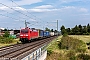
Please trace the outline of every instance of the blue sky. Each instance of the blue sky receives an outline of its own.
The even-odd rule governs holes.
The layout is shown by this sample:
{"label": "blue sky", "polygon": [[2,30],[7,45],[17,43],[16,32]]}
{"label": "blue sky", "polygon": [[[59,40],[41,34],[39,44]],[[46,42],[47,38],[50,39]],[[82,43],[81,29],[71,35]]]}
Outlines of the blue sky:
{"label": "blue sky", "polygon": [[[27,25],[31,28],[35,27],[33,28],[45,29],[43,28],[47,27],[51,29],[54,28],[52,29],[56,29],[56,20],[60,21],[59,22],[59,27],[57,28],[61,29],[60,28],[63,24],[66,28],[70,27],[71,28],[75,26],[76,25],[80,25],[78,24],[84,25],[88,25],[86,24],[90,23],[90,0],[11,0],[13,1],[9,0],[0,0],[0,27],[12,29],[19,29],[21,28],[19,27],[24,28],[24,22],[26,19],[26,21],[31,23]],[[9,9],[11,8],[13,8],[15,10]],[[7,7],[5,7],[7,6],[11,7],[9,8]],[[3,5],[1,4],[5,4]],[[4,5],[5,5],[7,5],[5,6]]]}

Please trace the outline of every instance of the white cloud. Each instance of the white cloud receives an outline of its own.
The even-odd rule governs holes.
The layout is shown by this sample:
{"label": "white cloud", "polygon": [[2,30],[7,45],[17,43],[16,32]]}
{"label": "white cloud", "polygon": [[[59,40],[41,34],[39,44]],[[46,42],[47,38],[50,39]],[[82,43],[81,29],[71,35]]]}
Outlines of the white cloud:
{"label": "white cloud", "polygon": [[62,8],[58,9],[58,10],[62,12],[62,11],[66,11],[75,12],[88,12],[88,9],[80,7],[70,6],[63,6]]}
{"label": "white cloud", "polygon": [[29,9],[29,11],[34,12],[42,12],[51,11],[48,9]]}
{"label": "white cloud", "polygon": [[66,11],[71,11],[84,12],[88,12],[88,9],[84,8],[77,7],[73,6],[62,6],[62,8],[55,9],[52,5],[41,5],[43,6],[38,6],[30,9],[26,9],[21,7],[10,7],[14,9],[15,10],[11,10],[10,8],[4,6],[0,7],[0,10],[11,11],[17,10],[27,12],[25,11],[32,12],[46,12],[59,11],[63,12]]}
{"label": "white cloud", "polygon": [[17,10],[26,11],[26,9],[21,7],[13,7],[13,9]]}
{"label": "white cloud", "polygon": [[0,10],[5,10],[9,8],[5,6],[1,6],[3,7],[0,7]]}
{"label": "white cloud", "polygon": [[66,3],[78,1],[84,1],[82,0],[59,0],[61,4],[62,3]]}
{"label": "white cloud", "polygon": [[51,5],[41,5],[43,6],[34,7],[37,9],[42,9],[53,8],[53,6]]}
{"label": "white cloud", "polygon": [[80,8],[80,10],[78,11],[83,12],[88,12],[88,9],[84,8]]}
{"label": "white cloud", "polygon": [[37,9],[33,8],[35,9],[29,9],[30,12],[50,12],[58,10],[59,9]]}
{"label": "white cloud", "polygon": [[[17,1],[14,1],[16,3],[19,5],[28,5],[40,2],[42,2],[42,0],[21,0]],[[8,6],[17,6],[13,3],[12,2],[12,1],[8,0],[0,0],[0,3],[3,3],[4,4]],[[0,5],[1,6],[3,5],[0,4]]]}
{"label": "white cloud", "polygon": [[77,7],[71,6],[63,6],[64,9],[75,9]]}
{"label": "white cloud", "polygon": [[21,5],[28,5],[39,2],[42,2],[42,0],[23,0],[15,2]]}

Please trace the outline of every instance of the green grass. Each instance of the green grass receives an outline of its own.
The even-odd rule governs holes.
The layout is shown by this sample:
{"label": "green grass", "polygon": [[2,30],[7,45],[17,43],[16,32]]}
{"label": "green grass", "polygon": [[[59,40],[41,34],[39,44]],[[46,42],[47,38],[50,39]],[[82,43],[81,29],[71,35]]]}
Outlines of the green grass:
{"label": "green grass", "polygon": [[19,39],[15,39],[14,38],[13,43],[6,44],[2,43],[0,43],[0,47],[8,46],[13,44],[17,44],[18,41],[20,43]]}
{"label": "green grass", "polygon": [[48,46],[47,50],[57,51],[58,53],[59,49],[59,45],[58,47],[59,41],[60,41],[62,36],[59,36],[59,37],[53,40]]}
{"label": "green grass", "polygon": [[61,40],[61,37],[63,36],[59,36],[59,37],[53,40],[47,47],[47,51],[48,55],[46,59],[47,60],[58,60],[60,55],[60,50],[58,45]]}
{"label": "green grass", "polygon": [[[78,57],[77,56],[78,54],[81,54],[81,52],[77,52],[73,50],[60,49],[58,45],[60,43],[62,36],[60,36],[52,41],[53,41],[48,45],[47,52],[49,52],[49,54],[47,56],[46,60],[70,60],[71,59],[71,60],[77,60],[77,59],[80,60],[80,59],[78,59]],[[79,39],[80,40],[84,41],[85,43],[90,42],[90,35],[69,35],[69,37],[78,38],[76,39],[77,40]],[[90,53],[89,49],[88,51],[84,52],[89,55]],[[75,54],[74,54],[75,56],[72,56],[73,53],[75,52]],[[84,45],[82,47],[85,47]],[[72,57],[71,56],[72,56]]]}
{"label": "green grass", "polygon": [[86,43],[90,42],[90,35],[69,35],[69,37],[71,37],[76,38],[85,42]]}

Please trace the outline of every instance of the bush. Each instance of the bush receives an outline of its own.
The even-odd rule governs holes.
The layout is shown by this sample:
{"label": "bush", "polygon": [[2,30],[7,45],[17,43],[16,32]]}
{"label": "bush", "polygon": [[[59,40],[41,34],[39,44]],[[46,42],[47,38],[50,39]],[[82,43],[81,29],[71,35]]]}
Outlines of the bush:
{"label": "bush", "polygon": [[70,50],[67,54],[67,57],[71,57],[75,56],[75,51],[74,50]]}
{"label": "bush", "polygon": [[78,57],[79,58],[83,60],[90,60],[90,55],[84,54],[79,54]]}
{"label": "bush", "polygon": [[73,50],[82,49],[84,51],[85,51],[86,45],[83,41],[70,37],[66,36],[65,37],[63,36],[60,43],[58,44],[61,49]]}
{"label": "bush", "polygon": [[66,33],[63,34],[64,37],[69,35]]}
{"label": "bush", "polygon": [[0,43],[9,44],[7,43],[12,43],[13,41],[14,40],[10,38],[0,37]]}
{"label": "bush", "polygon": [[4,37],[9,37],[9,35],[10,35],[8,31],[7,30],[3,36]]}
{"label": "bush", "polygon": [[73,60],[77,60],[77,57],[76,56],[72,56],[68,59]]}
{"label": "bush", "polygon": [[49,49],[48,51],[47,49],[47,54],[49,55],[53,53],[53,51]]}
{"label": "bush", "polygon": [[77,52],[85,53],[86,49],[87,48],[79,48],[78,47]]}

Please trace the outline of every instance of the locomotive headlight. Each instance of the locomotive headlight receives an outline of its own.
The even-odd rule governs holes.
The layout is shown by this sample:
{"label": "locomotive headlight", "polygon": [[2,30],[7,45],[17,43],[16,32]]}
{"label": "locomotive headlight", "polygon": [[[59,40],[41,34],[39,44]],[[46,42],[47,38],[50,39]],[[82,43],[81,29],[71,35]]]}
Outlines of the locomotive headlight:
{"label": "locomotive headlight", "polygon": [[24,35],[19,35],[22,36]]}
{"label": "locomotive headlight", "polygon": [[28,36],[27,34],[26,36]]}

